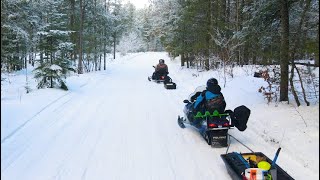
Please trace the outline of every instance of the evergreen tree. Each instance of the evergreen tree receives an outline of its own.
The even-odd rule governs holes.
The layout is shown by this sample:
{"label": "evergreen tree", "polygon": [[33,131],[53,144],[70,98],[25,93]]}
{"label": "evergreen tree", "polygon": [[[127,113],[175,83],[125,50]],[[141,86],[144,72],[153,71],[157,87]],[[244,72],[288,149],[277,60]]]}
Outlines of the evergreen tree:
{"label": "evergreen tree", "polygon": [[63,5],[62,1],[57,1],[46,4],[47,10],[44,18],[45,22],[38,34],[40,37],[39,50],[44,56],[40,63],[38,67],[34,69],[35,73],[35,78],[39,80],[38,88],[50,87],[51,88],[56,87],[60,87],[66,90],[68,89],[66,85],[64,80],[67,74],[70,70],[74,70],[71,65],[72,64],[70,56],[74,46],[69,40],[69,35],[71,32],[66,29],[67,25],[67,16],[58,10],[63,10]]}

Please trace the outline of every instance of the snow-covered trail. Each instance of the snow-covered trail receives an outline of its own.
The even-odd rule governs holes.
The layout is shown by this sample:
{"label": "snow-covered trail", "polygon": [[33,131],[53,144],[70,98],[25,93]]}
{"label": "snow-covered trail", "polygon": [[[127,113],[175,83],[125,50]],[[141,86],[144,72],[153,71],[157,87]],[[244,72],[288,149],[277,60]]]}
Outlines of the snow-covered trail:
{"label": "snow-covered trail", "polygon": [[147,57],[136,56],[127,63],[112,65],[107,71],[96,73],[95,77],[82,87],[64,96],[45,109],[1,143],[1,178],[8,180],[25,179],[23,180],[72,179],[86,179],[91,180],[96,179],[125,180],[129,179],[144,180],[191,180],[198,179],[205,180],[210,179],[221,180],[230,179],[219,154],[225,153],[226,148],[214,149],[207,145],[197,132],[190,130],[181,130],[177,124],[177,115],[182,113],[182,101],[187,89],[181,87],[175,90],[166,90],[163,85],[147,81],[147,76],[153,72],[152,66],[158,59],[163,58],[163,54],[153,54]]}

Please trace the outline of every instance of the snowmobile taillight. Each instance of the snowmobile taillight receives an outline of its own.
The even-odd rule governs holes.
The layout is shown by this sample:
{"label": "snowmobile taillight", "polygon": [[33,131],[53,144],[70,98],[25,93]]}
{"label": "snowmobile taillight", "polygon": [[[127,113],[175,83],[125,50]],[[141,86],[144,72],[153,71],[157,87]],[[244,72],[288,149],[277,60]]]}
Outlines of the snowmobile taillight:
{"label": "snowmobile taillight", "polygon": [[212,128],[217,127],[219,127],[217,125],[213,123],[209,123],[208,126]]}
{"label": "snowmobile taillight", "polygon": [[161,76],[161,79],[164,79],[164,76]]}
{"label": "snowmobile taillight", "polygon": [[225,127],[229,126],[229,123],[227,122],[223,124],[223,127]]}

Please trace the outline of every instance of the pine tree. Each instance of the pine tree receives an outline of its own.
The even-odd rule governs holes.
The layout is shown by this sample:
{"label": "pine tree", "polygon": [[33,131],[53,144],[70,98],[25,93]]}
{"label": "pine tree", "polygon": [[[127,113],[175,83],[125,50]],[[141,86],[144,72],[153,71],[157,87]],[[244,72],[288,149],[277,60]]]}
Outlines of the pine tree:
{"label": "pine tree", "polygon": [[66,29],[67,25],[66,24],[67,17],[64,13],[58,10],[63,10],[63,5],[62,1],[57,1],[46,4],[47,12],[44,18],[46,21],[42,27],[42,31],[39,31],[38,34],[40,37],[39,49],[44,55],[43,59],[40,63],[38,67],[34,69],[35,74],[35,78],[39,80],[37,87],[39,88],[50,87],[50,88],[59,87],[65,90],[68,89],[64,80],[69,71],[74,71],[74,69],[71,65],[71,58],[70,56],[73,50],[73,45],[69,40],[69,35],[71,32]]}

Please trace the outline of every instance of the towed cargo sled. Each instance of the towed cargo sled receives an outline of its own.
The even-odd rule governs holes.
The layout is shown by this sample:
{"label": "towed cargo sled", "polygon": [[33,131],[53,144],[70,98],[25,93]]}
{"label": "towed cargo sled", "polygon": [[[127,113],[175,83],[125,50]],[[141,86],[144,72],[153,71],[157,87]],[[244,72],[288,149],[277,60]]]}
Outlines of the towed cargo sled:
{"label": "towed cargo sled", "polygon": [[223,160],[229,174],[233,180],[294,180],[290,175],[279,166],[275,163],[281,148],[279,148],[277,152],[273,161],[261,152],[241,153],[234,152],[230,153],[222,154],[221,157]]}
{"label": "towed cargo sled", "polygon": [[169,82],[164,82],[164,87],[167,89],[176,89],[176,83],[172,82],[172,80],[171,78]]}

